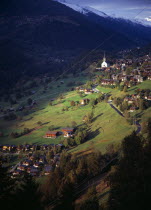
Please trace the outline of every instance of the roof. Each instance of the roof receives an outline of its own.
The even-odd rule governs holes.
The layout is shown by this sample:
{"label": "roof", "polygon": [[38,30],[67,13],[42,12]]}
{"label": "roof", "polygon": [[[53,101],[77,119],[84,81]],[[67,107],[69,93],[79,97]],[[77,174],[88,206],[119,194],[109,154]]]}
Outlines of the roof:
{"label": "roof", "polygon": [[56,135],[58,132],[59,131],[48,131],[46,134]]}

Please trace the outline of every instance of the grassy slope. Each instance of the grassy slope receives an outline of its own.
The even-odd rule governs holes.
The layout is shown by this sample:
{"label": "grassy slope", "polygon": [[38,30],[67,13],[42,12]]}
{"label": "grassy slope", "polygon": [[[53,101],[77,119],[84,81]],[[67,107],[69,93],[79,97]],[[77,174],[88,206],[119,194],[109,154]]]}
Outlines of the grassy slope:
{"label": "grassy slope", "polygon": [[[47,131],[49,126],[54,125],[57,130],[59,130],[63,127],[67,126],[71,126],[71,122],[74,121],[79,125],[83,124],[82,119],[84,115],[92,110],[92,108],[90,105],[79,107],[70,107],[70,100],[78,101],[81,99],[75,91],[67,92],[68,87],[66,87],[66,84],[71,81],[71,77],[64,79],[65,85],[60,85],[60,87],[56,86],[60,84],[60,81],[55,82],[55,86],[51,89],[52,84],[50,83],[50,87],[45,94],[41,94],[42,88],[40,87],[36,89],[36,94],[32,98],[38,99],[38,108],[33,112],[25,117],[24,117],[22,121],[18,121],[8,122],[1,120],[0,130],[4,131],[5,137],[0,138],[0,143],[3,144],[9,143],[10,144],[24,144],[25,142],[30,143],[36,143],[40,144],[49,143],[58,143],[64,138],[60,137],[56,139],[44,139],[43,136]],[[79,146],[72,150],[72,152],[89,151],[92,146],[93,145],[103,152],[108,144],[113,142],[118,143],[127,135],[131,133],[135,128],[129,125],[126,120],[116,113],[109,105],[104,102],[97,105],[94,111],[94,119],[93,123],[89,127],[89,141]],[[142,88],[150,88],[151,81],[146,81],[136,87],[131,87],[127,93],[120,92],[116,89],[112,89],[100,87],[98,87],[99,90],[106,93],[110,91],[113,96],[119,96],[124,95],[128,93],[130,94],[134,93],[135,89]],[[45,124],[43,127],[29,135],[20,137],[21,138],[13,139],[8,135],[13,131],[14,133],[15,131],[20,132],[26,127],[31,128],[37,127],[37,122],[40,121]],[[65,95],[65,98],[61,102],[55,101],[53,106],[48,105],[50,99],[58,96],[62,91]],[[81,77],[83,76],[72,79],[75,83],[80,81],[83,82],[87,81],[87,77]],[[69,106],[69,111],[62,112],[62,107]],[[96,98],[98,94],[91,94],[93,95],[86,96],[86,98]],[[147,114],[150,109],[149,109],[144,112],[144,115]],[[23,101],[27,101],[27,97],[21,100]]]}
{"label": "grassy slope", "polygon": [[[70,100],[78,101],[81,99],[74,90],[67,93],[65,97],[60,104],[56,101],[54,106],[47,105],[44,109],[40,110],[29,115],[24,119],[28,118],[29,120],[22,122],[12,123],[12,121],[8,127],[8,122],[4,122],[3,127],[6,137],[1,138],[1,143],[19,144],[28,143],[59,143],[64,137],[60,137],[56,139],[44,139],[43,137],[45,133],[50,125],[54,125],[56,129],[60,130],[63,127],[67,126],[71,126],[71,122],[74,121],[79,125],[83,123],[82,118],[86,113],[91,111],[92,109],[91,105],[84,106],[78,107],[80,108],[74,107],[70,107],[70,104]],[[104,151],[107,144],[111,142],[119,142],[124,136],[129,134],[133,130],[127,123],[124,118],[118,115],[109,105],[103,102],[96,106],[94,113],[94,122],[90,126],[90,133],[89,138],[91,140],[77,147],[74,151],[79,151],[84,150],[88,148],[92,145],[92,140],[95,146],[102,151]],[[37,121],[41,121],[43,123],[47,123],[40,130],[34,131],[31,135],[23,136],[17,139],[13,139],[7,135],[12,131],[21,131],[25,127],[32,128],[37,126]],[[66,107],[64,106],[69,106],[69,111],[64,111],[66,112],[61,111],[62,107]],[[93,94],[91,95],[85,97],[87,98],[93,98],[97,97],[97,94]],[[29,118],[32,117],[32,119]],[[20,127],[20,129],[17,128]]]}

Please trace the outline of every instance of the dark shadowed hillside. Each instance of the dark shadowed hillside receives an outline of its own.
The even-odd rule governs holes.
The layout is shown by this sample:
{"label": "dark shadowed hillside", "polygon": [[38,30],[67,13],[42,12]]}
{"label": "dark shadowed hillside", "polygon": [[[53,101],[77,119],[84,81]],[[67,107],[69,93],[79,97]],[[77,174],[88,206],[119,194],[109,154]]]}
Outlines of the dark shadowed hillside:
{"label": "dark shadowed hillside", "polygon": [[51,72],[53,73],[63,71],[67,64],[71,62],[75,56],[80,55],[83,51],[93,49],[114,33],[114,40],[110,39],[101,46],[101,49],[110,50],[116,50],[136,46],[136,41],[133,36],[132,38],[126,36],[115,28],[103,22],[107,20],[99,21],[94,21],[92,17],[81,14],[57,2],[49,0],[2,0],[0,4],[0,28],[1,26],[0,35],[0,71],[1,75],[0,82],[2,85],[9,86],[12,84],[23,75],[27,75],[30,76],[45,72]]}

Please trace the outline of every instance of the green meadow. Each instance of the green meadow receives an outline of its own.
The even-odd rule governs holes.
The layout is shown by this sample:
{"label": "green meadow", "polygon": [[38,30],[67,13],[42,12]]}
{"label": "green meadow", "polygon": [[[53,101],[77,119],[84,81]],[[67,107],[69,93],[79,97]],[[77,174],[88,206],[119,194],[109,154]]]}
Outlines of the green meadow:
{"label": "green meadow", "polygon": [[[65,94],[64,99],[54,101],[52,107],[48,104],[42,109],[34,112],[25,117],[20,121],[11,121],[13,122],[2,121],[1,129],[4,133],[4,137],[0,137],[1,144],[22,144],[26,143],[45,144],[57,144],[63,141],[65,137],[61,136],[56,139],[48,139],[44,138],[45,133],[48,131],[49,127],[53,125],[58,131],[67,126],[72,126],[72,122],[75,121],[78,126],[83,124],[82,117],[92,111],[92,105],[78,106],[71,107],[70,101],[80,101],[82,98],[78,95],[76,91],[72,91]],[[126,135],[130,134],[134,128],[129,125],[123,117],[122,117],[111,108],[110,105],[104,102],[100,102],[102,103],[97,104],[93,110],[94,116],[93,121],[88,127],[89,134],[87,142],[73,149],[73,152],[77,152],[87,150],[89,150],[92,144],[98,149],[104,153],[106,146],[110,143],[119,143],[124,137]],[[25,128],[33,128],[38,126],[36,122],[41,121],[43,124],[41,128],[35,131],[28,135],[23,136],[15,139],[10,136],[10,132],[21,132]],[[96,98],[98,94],[93,94],[83,97],[85,98]],[[68,111],[62,111],[62,107],[68,107]]]}
{"label": "green meadow", "polygon": [[[87,95],[81,98],[76,91],[70,91],[71,88],[66,85],[72,81],[75,84],[72,86],[78,86],[79,82],[84,84],[89,78],[84,75],[80,75],[80,77],[76,77],[71,79],[71,76],[67,78],[53,82],[48,84],[48,88],[45,93],[42,93],[43,87],[39,87],[35,89],[36,94],[31,97],[32,99],[36,99],[38,106],[32,110],[27,111],[26,115],[22,113],[18,113],[21,117],[20,119],[12,121],[6,121],[0,118],[0,131],[4,132],[4,136],[0,138],[0,144],[23,144],[27,143],[32,144],[56,144],[61,143],[64,139],[63,135],[55,139],[47,139],[43,137],[52,125],[54,126],[55,130],[61,131],[62,127],[72,126],[72,121],[76,122],[77,126],[83,126],[83,116],[92,111],[93,111],[94,116],[91,124],[87,125],[88,135],[88,141],[70,150],[74,153],[80,154],[80,152],[87,152],[91,151],[92,147],[96,148],[101,151],[105,152],[107,145],[113,143],[118,146],[122,139],[136,129],[136,127],[129,125],[125,119],[118,114],[115,110],[111,108],[109,104],[104,102],[98,103],[93,110],[91,105],[79,106],[71,106],[70,102],[73,101],[77,102],[84,98],[97,98],[98,93]],[[146,81],[141,84],[137,86],[130,88],[127,93],[122,92],[116,89],[112,89],[98,86],[99,91],[105,93],[111,93],[112,96],[115,97],[134,93],[136,89],[141,88],[151,88],[151,81]],[[17,132],[19,133],[24,130],[25,127],[30,129],[38,127],[39,120],[43,125],[38,129],[27,135],[22,136],[18,138],[13,138],[10,136],[11,132]],[[21,99],[19,103],[26,103],[27,97]],[[51,98],[55,99],[52,103],[52,107],[49,103]],[[59,99],[58,96],[63,93],[63,99]],[[148,111],[146,109],[143,116],[147,115]],[[64,111],[62,110],[68,106],[68,111]],[[65,84],[59,84],[63,80]]]}

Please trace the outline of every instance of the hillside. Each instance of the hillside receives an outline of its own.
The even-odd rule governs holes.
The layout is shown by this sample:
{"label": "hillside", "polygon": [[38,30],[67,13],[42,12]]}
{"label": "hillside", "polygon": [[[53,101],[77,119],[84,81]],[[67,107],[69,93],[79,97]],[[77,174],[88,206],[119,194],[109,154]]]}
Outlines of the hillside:
{"label": "hillside", "polygon": [[[56,96],[56,97],[62,92],[64,85],[59,88],[52,90],[48,90],[42,97],[34,96],[37,100],[38,105],[35,109],[31,110],[31,114],[26,115],[22,117],[22,119],[16,121],[11,121],[9,122],[1,120],[1,124],[0,128],[4,133],[4,137],[1,138],[1,144],[22,144],[27,143],[31,144],[35,143],[42,144],[56,144],[60,143],[65,139],[61,136],[56,139],[47,139],[43,138],[43,137],[52,125],[59,131],[64,127],[72,127],[72,121],[76,122],[77,126],[81,126],[83,124],[82,117],[93,110],[91,105],[82,106],[78,107],[72,107],[70,104],[70,100],[79,101],[84,98],[78,95],[76,91],[68,92],[64,92],[64,97],[61,101],[60,99],[54,101],[52,106],[49,105],[49,99]],[[91,145],[94,141],[94,146],[103,152],[105,152],[106,146],[111,143],[118,144],[124,136],[130,134],[135,127],[131,127],[126,121],[125,119],[120,116],[111,108],[109,104],[102,102],[97,105],[93,111],[94,112],[93,123],[88,126],[89,135],[88,138],[88,142],[83,144],[75,149],[73,152],[83,151],[90,150]],[[30,134],[14,139],[10,135],[11,132],[21,132],[25,128],[33,128],[38,126],[37,122],[40,121],[43,123],[42,127]],[[97,93],[91,95],[83,97],[91,99],[99,97]],[[63,79],[66,85],[70,79],[70,78],[68,79]],[[62,111],[63,107],[68,107],[68,111]],[[60,80],[56,83],[56,87],[60,84]],[[80,79],[78,78],[73,81],[77,81]]]}
{"label": "hillside", "polygon": [[[118,26],[125,23],[121,22],[115,27],[110,26],[117,24],[113,19],[109,24],[109,20],[103,18],[98,21],[94,20],[91,14],[88,16],[83,15],[64,5],[55,1],[43,0],[34,1],[34,0],[22,1],[16,0],[6,1],[2,0],[0,4],[0,24],[1,28],[0,35],[0,75],[1,73],[0,81],[0,85],[7,89],[13,86],[16,81],[26,76],[31,77],[47,72],[53,75],[59,74],[74,60],[76,56],[80,56],[82,52],[86,52],[94,48],[107,39],[108,40],[101,45],[101,50],[106,50],[111,51],[126,48],[130,48],[136,46],[136,41],[134,38],[135,32],[132,37],[127,37],[126,30],[128,35],[137,26],[127,23],[127,27],[122,29],[123,33],[117,30]],[[138,41],[143,44],[145,40],[148,35],[148,28],[140,28],[142,35],[138,37]],[[108,38],[114,32],[114,41]],[[95,19],[99,18],[95,15]],[[130,31],[128,29],[130,26]]]}

